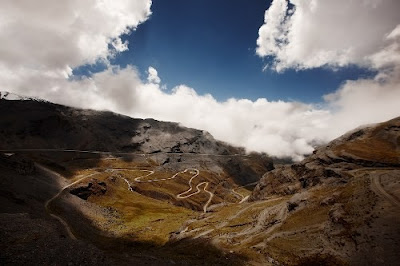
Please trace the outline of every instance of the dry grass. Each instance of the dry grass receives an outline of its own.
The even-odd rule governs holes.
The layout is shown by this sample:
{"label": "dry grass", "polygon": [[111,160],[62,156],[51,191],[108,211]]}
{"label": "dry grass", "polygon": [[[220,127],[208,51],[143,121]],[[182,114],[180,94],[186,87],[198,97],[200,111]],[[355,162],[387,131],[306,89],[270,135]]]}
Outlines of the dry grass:
{"label": "dry grass", "polygon": [[252,191],[248,189],[243,187],[238,187],[240,188],[236,188],[235,191],[245,197],[251,195]]}
{"label": "dry grass", "polygon": [[[190,209],[172,205],[179,205],[185,202],[192,206],[202,210],[202,206],[208,199],[209,195],[205,192],[201,192],[187,199],[179,200],[175,198],[177,194],[185,191],[189,188],[188,181],[193,175],[189,173],[181,173],[175,179],[149,183],[145,182],[135,182],[134,178],[148,174],[139,170],[142,169],[152,169],[149,167],[145,168],[140,164],[118,160],[105,160],[98,162],[97,167],[92,169],[78,170],[83,167],[81,160],[79,167],[75,168],[76,176],[71,179],[75,181],[85,176],[95,173],[95,175],[86,179],[86,182],[93,178],[106,182],[107,186],[107,192],[103,195],[93,195],[89,197],[89,201],[103,207],[110,208],[116,211],[118,215],[111,224],[108,220],[97,216],[95,223],[100,224],[106,223],[105,229],[116,235],[136,241],[147,242],[151,242],[157,245],[162,245],[167,242],[171,233],[179,230],[183,223],[189,219],[196,217],[198,214]],[[227,177],[218,177],[213,173],[205,171],[201,171],[200,175],[193,180],[192,184],[194,188],[199,183],[205,181],[210,182],[208,189],[215,192],[215,196],[212,203],[220,203],[226,191],[216,185]],[[141,181],[169,178],[176,172],[156,171],[152,176],[142,178]],[[126,183],[121,177],[126,178],[140,193],[129,191]],[[111,173],[100,169],[111,169],[114,168],[128,168],[133,170],[118,170]],[[137,167],[138,171],[131,169]],[[165,200],[164,196],[171,200]]]}
{"label": "dry grass", "polygon": [[328,213],[329,211],[329,207],[317,206],[307,207],[294,213],[287,218],[283,223],[279,230],[284,231],[298,230],[305,227],[311,227],[320,225],[329,219]]}
{"label": "dry grass", "polygon": [[89,201],[104,207],[108,207],[116,210],[119,215],[119,221],[116,222],[115,225],[122,223],[123,227],[118,226],[114,228],[110,225],[110,229],[119,235],[123,235],[136,241],[151,242],[157,245],[163,245],[168,241],[170,233],[177,231],[181,226],[183,222],[195,216],[194,212],[185,208],[175,206],[168,203],[144,196],[138,193],[129,191],[125,182],[118,181],[110,187],[109,183],[107,184],[108,188],[107,193],[101,196],[90,196]]}
{"label": "dry grass", "polygon": [[[210,235],[214,235],[227,234],[232,233],[239,232],[247,228],[251,228],[255,223],[259,214],[267,208],[272,207],[285,201],[290,197],[284,197],[274,201],[263,201],[251,203],[235,204],[231,204],[220,208],[214,213],[206,219],[197,220],[189,225],[189,230],[193,230],[201,228],[204,228],[204,230],[215,229]],[[243,246],[244,249],[249,247],[247,246]],[[274,218],[274,215],[268,218]]]}
{"label": "dry grass", "polygon": [[400,128],[399,122],[395,121],[389,121],[381,124],[375,128],[365,136],[356,139],[337,146],[335,150],[338,154],[349,153],[366,160],[385,163],[396,164],[400,163],[400,131],[396,128]]}
{"label": "dry grass", "polygon": [[360,158],[370,161],[375,161],[384,163],[388,163],[392,164],[399,163],[400,151],[398,151],[393,147],[393,143],[388,142],[384,140],[376,139],[369,139],[365,140],[358,140],[351,142],[339,145],[336,147],[335,151],[338,155],[342,155],[346,153],[352,154]]}
{"label": "dry grass", "polygon": [[[93,178],[107,183],[107,192],[103,195],[93,195],[89,197],[88,201],[103,207],[111,209],[116,211],[118,215],[113,218],[111,223],[109,217],[93,217],[93,224],[101,225],[100,227],[119,237],[139,242],[152,243],[156,245],[164,245],[169,239],[170,233],[177,231],[185,221],[196,216],[195,212],[189,209],[172,205],[165,201],[159,200],[130,191],[126,182],[121,178],[115,177],[119,175],[128,179],[134,184],[138,184],[151,189],[159,191],[159,193],[168,193],[172,197],[178,191],[184,191],[187,187],[187,180],[185,185],[176,186],[176,180],[164,181],[162,182],[164,186],[158,183],[135,183],[134,178],[141,176],[147,173],[142,171],[120,170],[112,173],[108,172],[99,172],[99,169],[76,170],[76,175],[70,181],[75,181],[85,176],[96,173],[81,182],[87,182]],[[108,160],[103,164],[99,165],[106,168],[120,168],[124,167],[131,168],[136,165],[131,164],[127,165],[119,160]],[[164,178],[172,176],[172,173],[164,172],[157,172],[151,178]]]}

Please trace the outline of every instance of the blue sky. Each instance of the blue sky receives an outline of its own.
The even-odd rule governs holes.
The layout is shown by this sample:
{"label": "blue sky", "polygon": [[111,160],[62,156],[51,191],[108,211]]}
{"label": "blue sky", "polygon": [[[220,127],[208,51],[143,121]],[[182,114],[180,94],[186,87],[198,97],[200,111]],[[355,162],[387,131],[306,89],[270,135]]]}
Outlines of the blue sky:
{"label": "blue sky", "polygon": [[[162,121],[173,121],[185,126],[208,131],[216,138],[245,148],[249,151],[258,151],[281,157],[291,157],[297,160],[311,152],[316,144],[326,142],[360,125],[381,122],[400,115],[400,53],[400,1],[330,0],[301,1],[297,0],[175,0],[49,1],[37,0],[34,5],[29,1],[4,1],[0,3],[0,43],[0,89],[28,96],[32,96],[75,107],[108,110],[138,118],[152,118]],[[263,21],[266,13],[269,20]],[[127,48],[124,41],[130,42]]]}
{"label": "blue sky", "polygon": [[262,59],[255,53],[258,30],[263,23],[265,10],[269,7],[270,2],[263,0],[252,0],[250,5],[248,1],[240,0],[221,1],[209,0],[193,0],[189,1],[181,0],[154,0],[152,6],[152,14],[149,20],[142,24],[131,34],[122,38],[129,41],[129,51],[120,53],[111,63],[123,66],[128,64],[136,65],[145,79],[147,67],[152,66],[157,69],[162,82],[170,89],[177,85],[184,84],[194,88],[200,94],[210,93],[217,99],[222,101],[232,97],[249,99],[266,98],[270,100],[289,100],[315,103],[322,101],[321,96],[335,90],[346,80],[372,76],[375,72],[353,66],[339,69],[335,71],[327,68],[320,68],[302,71],[288,70],[281,74],[268,69],[263,72],[263,67],[268,63],[270,59]]}

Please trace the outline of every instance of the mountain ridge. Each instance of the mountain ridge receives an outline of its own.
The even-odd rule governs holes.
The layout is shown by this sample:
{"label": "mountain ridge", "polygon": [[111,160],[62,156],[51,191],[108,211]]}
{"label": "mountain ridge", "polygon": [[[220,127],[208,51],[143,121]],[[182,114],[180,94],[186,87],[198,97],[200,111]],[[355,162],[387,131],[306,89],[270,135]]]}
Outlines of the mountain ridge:
{"label": "mountain ridge", "polygon": [[[78,109],[37,101],[0,100],[0,136],[0,183],[0,216],[4,218],[0,224],[6,262],[27,263],[27,258],[21,255],[37,252],[38,256],[28,256],[29,261],[54,261],[54,251],[42,252],[49,240],[59,250],[72,248],[84,241],[91,243],[79,254],[65,253],[78,264],[86,259],[81,254],[97,254],[88,264],[95,264],[99,260],[108,261],[112,264],[151,264],[203,265],[206,257],[208,263],[215,265],[355,265],[375,264],[398,265],[400,246],[400,117],[382,123],[360,127],[318,148],[301,162],[275,167],[270,158],[262,154],[245,154],[244,150],[218,141],[204,131],[181,127],[175,123],[130,118],[109,112]],[[69,241],[53,240],[58,233]],[[43,224],[45,230],[37,231],[36,223]],[[27,245],[12,245],[23,241],[29,241]],[[35,245],[35,239],[39,239],[40,247]],[[39,217],[32,221],[28,216]]]}
{"label": "mountain ridge", "polygon": [[345,171],[354,170],[364,167],[370,168],[377,167],[400,167],[400,116],[382,123],[359,127],[318,148],[308,157],[304,160],[289,166],[285,166],[270,172],[264,177],[263,177],[250,198],[251,200],[255,200],[263,198],[262,191],[265,187],[270,193],[285,194],[292,194],[306,187],[321,183],[325,177],[341,177]]}
{"label": "mountain ridge", "polygon": [[[8,142],[0,145],[0,149],[15,148],[54,148],[77,149],[91,149],[100,151],[139,152],[147,153],[164,152],[182,152],[220,154],[229,153],[244,154],[244,149],[235,147],[214,139],[209,133],[201,130],[191,129],[172,122],[163,122],[152,119],[139,119],[107,111],[96,111],[88,109],[81,109],[69,107],[44,101],[37,101],[24,96],[23,100],[10,100],[1,99],[0,110],[3,116],[0,122],[3,129],[0,133],[4,139],[8,138]],[[60,144],[59,139],[63,139],[64,143]],[[14,138],[20,134],[21,138]],[[31,110],[27,114],[26,110]]]}

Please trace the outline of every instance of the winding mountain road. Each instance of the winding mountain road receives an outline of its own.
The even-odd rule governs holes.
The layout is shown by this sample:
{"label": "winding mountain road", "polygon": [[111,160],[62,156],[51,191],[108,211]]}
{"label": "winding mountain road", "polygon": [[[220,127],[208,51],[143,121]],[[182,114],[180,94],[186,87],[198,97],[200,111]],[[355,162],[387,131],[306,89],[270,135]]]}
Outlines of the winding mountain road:
{"label": "winding mountain road", "polygon": [[[189,179],[188,183],[189,187],[189,189],[181,193],[176,196],[179,199],[184,199],[199,193],[200,191],[199,187],[203,184],[209,182],[203,182],[197,185],[197,191],[193,193],[186,196],[181,196],[188,193],[193,190],[192,183],[193,179],[197,177],[199,174],[199,170],[195,169],[191,169],[193,170],[189,173],[194,175]],[[187,169],[183,172],[187,172],[188,169]]]}
{"label": "winding mountain road", "polygon": [[[208,200],[203,206],[203,210],[205,214],[207,212],[207,208],[211,201],[214,196],[214,193],[210,192],[212,191],[207,190],[208,185],[209,187],[209,182],[203,182],[199,183],[196,187],[196,192],[192,192],[192,193],[188,195],[184,195],[186,194],[192,191],[193,191],[192,181],[195,178],[199,175],[199,170],[197,169],[191,169],[190,174],[194,174],[193,175],[189,180],[188,185],[189,183],[189,189],[181,193],[176,196],[179,199],[183,199],[188,198],[201,192],[201,191],[200,187],[204,185],[204,186],[203,190],[210,195]],[[190,169],[186,169],[185,172],[188,170]]]}
{"label": "winding mountain road", "polygon": [[[209,182],[203,182],[199,183],[196,187],[197,191],[188,195],[181,196],[193,190],[192,184],[192,180],[199,175],[199,169],[186,169],[173,175],[172,177],[163,179],[158,179],[142,181],[141,178],[147,177],[155,173],[149,170],[129,169],[107,169],[106,172],[114,172],[120,170],[126,170],[148,172],[148,174],[135,178],[135,181],[139,183],[142,182],[156,182],[170,180],[176,178],[177,175],[189,171],[194,175],[190,178],[189,183],[190,188],[188,190],[181,193],[176,196],[179,199],[183,199],[188,198],[201,192],[200,188],[203,184],[204,186],[203,190],[210,195],[208,200],[203,206],[203,210],[205,214],[207,212],[207,208],[211,202],[214,195],[212,192],[207,190]],[[45,208],[49,215],[54,218],[58,220],[65,228],[68,235],[71,239],[75,240],[77,239],[73,232],[68,224],[62,217],[52,213],[49,207],[51,203],[61,195],[65,190],[78,183],[86,179],[100,173],[92,173],[83,177],[61,188],[60,191],[51,198],[45,202]],[[65,180],[60,174],[39,164],[35,164],[38,168],[47,174],[52,176],[56,176]],[[123,179],[127,183],[129,191],[133,192],[131,183],[125,178],[118,176],[118,177]]]}
{"label": "winding mountain road", "polygon": [[[184,173],[190,170],[193,175],[189,181],[189,189],[175,196],[179,199],[186,199],[201,192],[201,187],[204,186],[202,190],[210,195],[208,200],[203,207],[203,211],[206,212],[209,204],[211,203],[214,193],[208,190],[209,182],[201,182],[196,187],[196,191],[188,195],[184,195],[194,190],[192,183],[193,179],[199,175],[199,169],[186,169],[183,171],[179,172],[168,178],[155,179],[141,180],[154,174],[154,171],[148,170],[137,170],[136,171],[147,172],[147,174],[136,178],[134,180],[139,183],[144,182],[150,183],[171,180],[177,177],[179,174]],[[150,153],[143,153],[111,152],[87,150],[65,149],[2,149],[0,152],[36,152],[34,151],[43,152],[72,152],[107,155],[138,155],[142,156],[157,155]],[[67,223],[61,217],[51,213],[49,207],[50,203],[60,196],[65,190],[91,176],[98,174],[99,173],[93,173],[83,177],[61,188],[59,192],[45,203],[45,208],[51,216],[60,221],[65,227],[69,236],[73,239],[76,239]],[[236,156],[248,157],[248,155],[242,154],[234,154],[228,155],[200,153],[182,153],[160,152],[156,154],[169,154],[201,156],[230,157],[238,157]],[[41,165],[37,164],[37,167],[41,168],[43,171],[53,175],[62,176],[57,173]],[[133,192],[131,182],[125,178],[121,177],[127,184],[129,190]],[[242,197],[241,203],[248,199],[247,198],[233,190],[234,193]],[[109,171],[122,170],[133,170],[131,169],[108,169]]]}
{"label": "winding mountain road", "polygon": [[240,204],[246,201],[249,197],[250,196],[245,196],[235,191],[235,189],[230,190],[233,192],[231,193],[233,193],[241,198],[240,202],[238,203]]}
{"label": "winding mountain road", "polygon": [[11,152],[30,152],[34,151],[45,152],[70,152],[87,153],[92,154],[115,155],[135,155],[148,156],[161,154],[180,155],[204,156],[227,157],[249,157],[249,155],[243,154],[214,154],[206,153],[178,152],[162,152],[162,151],[151,153],[146,153],[124,152],[116,152],[102,151],[86,150],[64,149],[1,149],[0,152],[4,153]]}
{"label": "winding mountain road", "polygon": [[[207,208],[211,201],[214,196],[214,193],[208,190],[209,182],[203,182],[199,183],[196,187],[196,191],[191,193],[192,194],[184,195],[194,190],[193,188],[192,181],[199,175],[200,171],[194,168],[189,168],[182,171],[176,173],[168,178],[157,178],[155,179],[141,180],[154,174],[155,172],[151,170],[127,169],[120,168],[118,169],[107,169],[106,172],[114,172],[119,170],[136,171],[148,172],[149,173],[135,178],[134,181],[140,183],[148,183],[166,181],[175,179],[179,175],[188,172],[193,175],[188,181],[189,189],[176,195],[176,199],[185,199],[194,196],[202,191],[200,188],[204,185],[203,191],[210,195],[209,199],[203,206],[203,211],[207,213]],[[128,184],[128,189],[133,192],[132,187],[131,183],[125,178],[118,176],[121,178]]]}
{"label": "winding mountain road", "polygon": [[400,208],[400,201],[387,192],[383,187],[381,183],[381,177],[385,175],[387,175],[387,173],[379,174],[381,173],[374,173],[374,174],[372,177],[371,187],[381,196],[391,203],[393,205]]}
{"label": "winding mountain road", "polygon": [[[48,212],[50,216],[58,220],[65,228],[70,238],[75,240],[78,238],[76,238],[67,222],[61,217],[55,214],[51,213],[51,211],[49,207],[50,203],[60,196],[65,190],[74,185],[82,181],[87,178],[99,173],[93,173],[88,175],[87,175],[71,183],[66,186],[62,187],[60,191],[55,195],[51,198],[45,202],[45,208],[47,212]],[[50,175],[55,175],[63,178],[61,175],[39,164],[36,164],[36,167]]]}
{"label": "winding mountain road", "polygon": [[[241,194],[236,191],[235,190],[235,189],[231,189],[232,193],[240,197],[241,199],[239,203],[240,204],[244,202],[246,202],[249,197],[250,196],[245,196]],[[236,189],[247,187],[248,186],[255,185],[259,182],[252,182],[254,183],[250,183],[242,186],[236,187]]]}

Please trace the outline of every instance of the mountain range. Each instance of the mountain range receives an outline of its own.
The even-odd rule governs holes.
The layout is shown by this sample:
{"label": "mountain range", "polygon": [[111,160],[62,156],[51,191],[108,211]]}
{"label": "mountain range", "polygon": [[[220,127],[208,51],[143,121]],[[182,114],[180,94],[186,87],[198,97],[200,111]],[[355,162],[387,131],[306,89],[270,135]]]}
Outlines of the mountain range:
{"label": "mountain range", "polygon": [[95,264],[142,265],[396,265],[400,259],[400,117],[375,125],[362,126],[316,149],[302,161],[292,164],[274,165],[274,160],[265,154],[251,153],[215,139],[205,131],[187,128],[175,123],[157,121],[153,119],[136,119],[106,111],[87,110],[64,106],[38,99],[0,92],[0,217],[1,264],[91,265]]}

